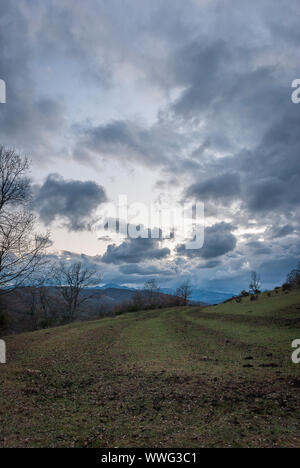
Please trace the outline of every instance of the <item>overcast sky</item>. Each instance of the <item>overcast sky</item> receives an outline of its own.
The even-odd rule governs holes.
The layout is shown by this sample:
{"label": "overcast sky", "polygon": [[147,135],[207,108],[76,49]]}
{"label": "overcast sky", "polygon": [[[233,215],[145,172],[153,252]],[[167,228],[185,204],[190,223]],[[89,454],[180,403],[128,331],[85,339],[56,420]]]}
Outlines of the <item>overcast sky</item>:
{"label": "overcast sky", "polygon": [[[264,287],[271,287],[283,281],[287,272],[298,262],[300,250],[299,230],[300,164],[300,106],[291,102],[291,82],[300,76],[300,0],[150,0],[10,0],[1,4],[0,27],[0,78],[6,81],[8,103],[0,105],[0,143],[15,148],[32,159],[33,203],[41,229],[51,229],[54,254],[95,263],[103,270],[104,281],[138,285],[150,278],[157,277],[162,286],[174,287],[183,278],[191,278],[195,287],[236,292],[248,284],[249,272],[254,269],[260,272]],[[116,202],[119,194],[127,194],[129,202],[151,203],[158,200],[199,201],[205,204],[205,241],[203,249],[188,252],[177,237],[166,241],[121,239],[109,232],[100,238],[91,227],[105,203]]]}

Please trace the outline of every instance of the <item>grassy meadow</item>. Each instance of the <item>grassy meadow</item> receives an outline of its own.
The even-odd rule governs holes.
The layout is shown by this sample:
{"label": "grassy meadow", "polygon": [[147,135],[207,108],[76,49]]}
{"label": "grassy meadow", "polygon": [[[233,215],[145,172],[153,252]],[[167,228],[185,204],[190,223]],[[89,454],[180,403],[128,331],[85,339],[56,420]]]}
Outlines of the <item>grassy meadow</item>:
{"label": "grassy meadow", "polygon": [[300,292],[285,293],[280,290],[271,292],[271,298],[264,292],[256,302],[244,297],[240,304],[234,301],[210,307],[184,307],[131,313],[113,318],[70,325],[7,337],[8,364],[0,366],[0,447],[300,447],[300,365],[293,364],[291,342],[300,337]]}

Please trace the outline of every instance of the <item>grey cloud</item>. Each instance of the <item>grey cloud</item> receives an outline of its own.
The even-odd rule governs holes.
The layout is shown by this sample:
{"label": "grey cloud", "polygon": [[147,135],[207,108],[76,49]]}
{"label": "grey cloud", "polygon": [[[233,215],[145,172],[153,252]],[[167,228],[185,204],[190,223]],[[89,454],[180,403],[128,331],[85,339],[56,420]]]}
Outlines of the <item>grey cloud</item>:
{"label": "grey cloud", "polygon": [[[47,160],[58,155],[66,124],[64,102],[55,95],[60,79],[50,89],[51,95],[41,95],[39,80],[49,65],[59,76],[61,63],[65,61],[79,81],[78,86],[91,86],[91,96],[97,96],[99,91],[114,89],[123,84],[123,72],[133,91],[139,90],[138,99],[145,93],[145,112],[147,116],[147,98],[158,91],[165,98],[155,123],[145,124],[143,118],[131,116],[130,110],[116,106],[115,100],[97,116],[85,114],[77,118],[90,124],[75,123],[73,108],[67,116],[74,130],[67,145],[77,162],[94,164],[98,156],[110,162],[113,158],[130,163],[162,168],[167,180],[176,174],[176,187],[188,187],[186,194],[207,200],[207,211],[218,219],[230,219],[233,224],[246,227],[248,217],[255,218],[257,229],[280,222],[281,229],[275,231],[252,253],[261,255],[264,248],[266,256],[270,238],[297,254],[298,245],[291,246],[287,236],[293,233],[287,225],[293,225],[295,235],[299,229],[300,170],[299,159],[300,137],[300,106],[292,105],[290,98],[290,83],[298,75],[299,23],[298,18],[299,2],[249,1],[241,0],[238,10],[234,0],[205,2],[174,0],[142,2],[135,0],[100,2],[92,1],[89,9],[81,1],[72,5],[66,0],[20,2],[13,0],[2,4],[0,24],[0,75],[7,83],[8,103],[0,109],[0,136],[3,144],[20,147],[31,155]],[[81,220],[86,226],[97,194],[83,203],[86,209],[66,208],[72,204],[65,192],[55,208],[43,195],[40,202],[42,215],[46,222],[62,216],[71,228],[81,227]],[[218,231],[208,227],[206,245],[194,258],[213,258],[232,252],[236,239],[231,230],[223,227]],[[122,259],[134,257],[129,247],[111,246],[109,257],[117,264]],[[230,200],[240,203],[240,211],[230,209]],[[251,247],[246,245],[240,256],[246,258]],[[169,190],[168,185],[159,183],[160,190]],[[283,268],[285,263],[278,263],[277,268]],[[128,9],[136,13],[128,16]]]}
{"label": "grey cloud", "polygon": [[251,241],[246,244],[246,247],[250,248],[251,250],[252,255],[257,255],[270,254],[272,251],[269,247],[262,242],[256,241]]}
{"label": "grey cloud", "polygon": [[34,46],[31,40],[29,27],[26,16],[20,6],[20,2],[12,1],[1,4],[0,31],[0,77],[5,80],[7,89],[7,103],[1,106],[0,119],[0,136],[2,144],[12,147],[16,147],[29,153],[36,158],[46,160],[52,154],[54,146],[52,142],[64,124],[64,114],[65,110],[63,100],[54,96],[42,95],[38,93],[33,71],[35,67],[33,55]]}
{"label": "grey cloud", "polygon": [[270,127],[263,138],[257,150],[257,154],[255,161],[264,174],[266,172],[271,176],[284,180],[290,180],[296,175],[300,176],[298,153],[300,142],[299,126],[300,124],[300,114],[297,106],[290,103],[285,113],[275,122]]}
{"label": "grey cloud", "polygon": [[217,260],[210,260],[212,261],[208,261],[201,265],[201,268],[206,269],[212,269],[217,267],[221,265],[221,261]]}
{"label": "grey cloud", "polygon": [[241,187],[239,174],[233,172],[229,172],[212,177],[200,182],[193,183],[186,191],[184,196],[191,197],[202,200],[211,199],[232,199],[236,198],[240,195],[241,191]]}
{"label": "grey cloud", "polygon": [[287,224],[281,227],[275,226],[267,231],[267,233],[270,237],[275,239],[278,238],[282,238],[294,233],[295,231],[294,227],[291,225]]}
{"label": "grey cloud", "polygon": [[204,237],[204,246],[200,249],[186,249],[184,244],[178,246],[177,251],[178,255],[183,255],[189,257],[200,257],[204,259],[216,258],[224,255],[234,250],[236,245],[236,237],[232,234],[233,226],[227,223],[222,222],[209,227],[205,228]]}
{"label": "grey cloud", "polygon": [[110,160],[114,158],[127,164],[129,160],[132,163],[137,162],[142,165],[151,167],[154,166],[170,165],[172,160],[172,156],[180,153],[180,145],[183,141],[168,124],[162,122],[149,127],[143,126],[138,123],[131,121],[127,121],[115,120],[103,125],[95,126],[89,125],[75,126],[74,131],[77,136],[77,141],[73,151],[74,158],[79,161],[95,161],[95,156],[105,159]]}
{"label": "grey cloud", "polygon": [[59,218],[65,220],[67,225],[70,230],[80,230],[87,229],[90,221],[92,221],[92,216],[95,209],[107,200],[103,187],[92,181],[83,182],[78,180],[66,180],[57,174],[50,174],[42,185],[34,187],[34,197],[33,206],[39,214],[42,221],[47,225]]}
{"label": "grey cloud", "polygon": [[[37,30],[37,40],[41,43],[43,53],[55,53],[72,59],[76,64],[76,71],[84,76],[85,80],[91,80],[98,86],[112,87],[116,84],[115,77],[121,66],[127,65],[138,71],[140,85],[149,82],[154,86],[169,89],[176,84],[176,78],[170,69],[169,56],[174,47],[179,47],[187,33],[191,35],[190,27],[195,20],[194,16],[195,10],[193,1],[187,1],[183,9],[181,0],[154,0],[148,4],[135,0],[126,0],[122,2],[115,0],[109,2],[103,1],[91,0],[89,9],[81,1],[71,6],[67,0],[53,0],[49,6],[42,0],[35,0],[40,7],[39,27],[35,26]],[[128,15],[128,11],[136,12]]]}
{"label": "grey cloud", "polygon": [[88,151],[92,153],[97,153],[102,156],[108,156],[115,155],[121,159],[128,158],[132,160],[140,159],[146,163],[148,162],[146,161],[153,162],[151,157],[153,153],[149,153],[150,148],[147,148],[147,141],[150,139],[145,129],[140,128],[135,124],[130,126],[129,122],[118,121],[114,121],[105,125],[83,129],[82,128],[81,134],[80,147],[75,149],[75,156],[77,159],[81,159],[83,155],[86,155]]}
{"label": "grey cloud", "polygon": [[106,263],[120,264],[123,263],[139,263],[146,260],[161,259],[168,257],[170,253],[170,249],[164,247],[160,247],[160,243],[157,239],[139,238],[135,239],[129,239],[118,245],[113,244],[108,246],[106,251],[101,260]]}
{"label": "grey cloud", "polygon": [[185,116],[190,116],[203,110],[207,111],[210,104],[213,103],[220,90],[217,86],[216,77],[217,73],[222,75],[222,71],[227,61],[229,52],[224,41],[220,39],[214,42],[205,44],[201,43],[201,40],[190,43],[182,51],[177,51],[176,64],[176,75],[187,87],[173,106],[174,111]]}
{"label": "grey cloud", "polygon": [[[271,125],[268,131],[259,144],[251,153],[246,153],[241,159],[242,164],[241,170],[246,172],[244,176],[246,184],[244,195],[245,204],[251,211],[259,213],[273,210],[276,214],[281,213],[285,213],[289,210],[297,210],[299,204],[300,190],[300,173],[298,153],[300,145],[299,129],[300,121],[300,115],[298,111],[294,109],[295,106],[290,108],[289,114],[283,117],[277,122]],[[248,173],[248,181],[246,178]]]}
{"label": "grey cloud", "polygon": [[283,182],[277,179],[273,178],[266,178],[249,185],[246,192],[246,202],[249,208],[255,212],[260,211],[276,209],[282,202],[286,188]]}

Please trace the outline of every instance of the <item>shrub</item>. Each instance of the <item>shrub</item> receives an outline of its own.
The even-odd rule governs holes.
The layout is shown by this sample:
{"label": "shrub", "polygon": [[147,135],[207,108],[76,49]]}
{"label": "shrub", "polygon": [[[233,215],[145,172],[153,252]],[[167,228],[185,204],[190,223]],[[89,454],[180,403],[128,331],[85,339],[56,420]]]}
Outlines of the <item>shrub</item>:
{"label": "shrub", "polygon": [[300,261],[295,269],[294,269],[288,274],[286,282],[290,284],[292,288],[300,288]]}
{"label": "shrub", "polygon": [[240,295],[243,297],[248,297],[250,295],[248,291],[243,290],[243,292],[242,290]]}
{"label": "shrub", "polygon": [[8,318],[6,313],[0,311],[0,330],[5,330],[7,328],[8,324]]}

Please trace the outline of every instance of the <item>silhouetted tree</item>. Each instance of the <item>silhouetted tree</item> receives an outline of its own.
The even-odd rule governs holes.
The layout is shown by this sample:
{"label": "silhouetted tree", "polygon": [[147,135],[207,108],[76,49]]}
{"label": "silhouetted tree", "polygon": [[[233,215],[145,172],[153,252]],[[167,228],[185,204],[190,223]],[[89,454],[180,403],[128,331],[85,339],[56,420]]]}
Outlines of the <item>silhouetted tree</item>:
{"label": "silhouetted tree", "polygon": [[299,261],[297,267],[290,272],[287,276],[287,283],[292,287],[300,287],[300,263]]}
{"label": "silhouetted tree", "polygon": [[16,290],[16,294],[25,304],[31,317],[32,326],[37,329],[42,328],[60,323],[62,304],[54,288],[49,286],[49,282],[53,283],[54,269],[54,264],[45,261],[43,268],[39,268],[37,272],[31,277],[27,284],[25,283],[26,288],[21,288]]}
{"label": "silhouetted tree", "polygon": [[136,290],[138,291],[135,291],[132,297],[132,300],[131,300],[133,307],[137,310],[142,310],[146,305],[146,300],[144,292],[140,290]]}
{"label": "silhouetted tree", "polygon": [[250,293],[254,294],[254,295],[260,292],[261,284],[260,278],[256,271],[252,271],[251,274],[249,288]]}
{"label": "silhouetted tree", "polygon": [[83,296],[81,293],[84,288],[87,288],[99,283],[101,279],[101,274],[95,269],[85,265],[80,262],[69,264],[61,262],[56,269],[55,274],[55,278],[58,289],[67,306],[66,317],[68,321],[74,320],[77,311],[84,302],[93,296],[92,294]]}
{"label": "silhouetted tree", "polygon": [[177,297],[178,297],[182,300],[183,304],[183,305],[187,305],[192,294],[192,290],[190,282],[190,280],[187,280],[181,285],[177,288],[176,293]]}
{"label": "silhouetted tree", "polygon": [[8,290],[22,285],[36,270],[42,262],[45,250],[49,243],[49,234],[43,235],[34,234],[35,218],[28,208],[30,197],[30,183],[26,175],[29,169],[29,162],[27,158],[23,158],[13,150],[7,150],[2,146],[0,149],[0,289]]}
{"label": "silhouetted tree", "polygon": [[155,279],[151,279],[147,281],[146,281],[144,285],[144,289],[147,301],[150,307],[153,307],[157,305],[159,300],[159,296],[160,290],[159,286],[156,280]]}

